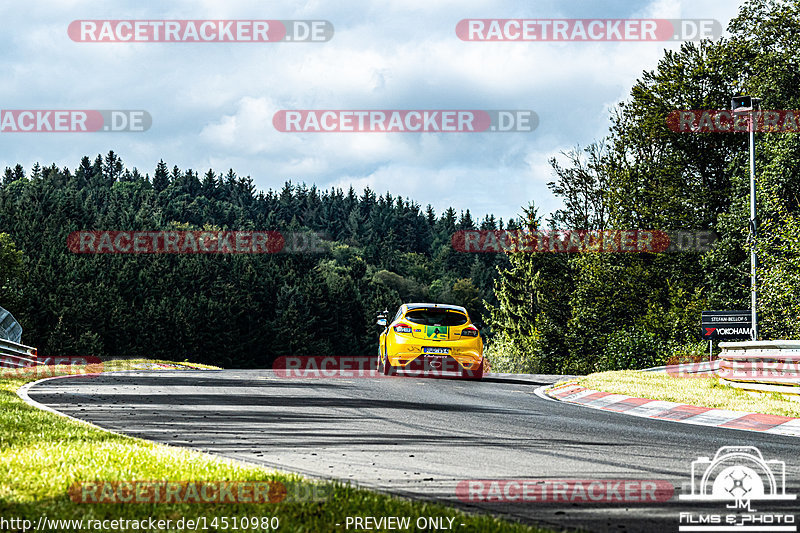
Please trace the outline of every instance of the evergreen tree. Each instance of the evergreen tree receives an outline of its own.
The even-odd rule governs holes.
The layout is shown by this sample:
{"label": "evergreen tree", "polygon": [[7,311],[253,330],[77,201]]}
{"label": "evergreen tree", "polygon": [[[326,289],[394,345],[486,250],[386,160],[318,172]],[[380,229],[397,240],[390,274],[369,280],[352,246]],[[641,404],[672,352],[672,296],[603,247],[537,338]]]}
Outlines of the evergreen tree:
{"label": "evergreen tree", "polygon": [[159,162],[156,168],[153,179],[153,187],[157,193],[165,190],[170,184],[168,169],[162,158]]}

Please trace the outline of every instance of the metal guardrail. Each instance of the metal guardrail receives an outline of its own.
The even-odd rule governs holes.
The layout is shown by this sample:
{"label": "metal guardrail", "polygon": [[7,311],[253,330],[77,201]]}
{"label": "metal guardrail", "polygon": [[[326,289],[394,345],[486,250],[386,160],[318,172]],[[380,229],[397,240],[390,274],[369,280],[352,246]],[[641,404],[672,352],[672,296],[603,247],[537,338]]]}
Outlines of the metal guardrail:
{"label": "metal guardrail", "polygon": [[38,354],[36,348],[14,342],[4,339],[0,339],[0,367],[19,367],[17,368],[39,365],[43,364],[36,360]]}
{"label": "metal guardrail", "polygon": [[21,343],[22,328],[10,312],[0,306],[0,339],[5,339],[17,343]]}
{"label": "metal guardrail", "polygon": [[721,383],[740,389],[765,393],[775,393],[793,395],[793,399],[800,399],[800,341],[745,341],[743,342],[722,342],[718,345],[723,349],[719,355],[720,366],[717,372]]}

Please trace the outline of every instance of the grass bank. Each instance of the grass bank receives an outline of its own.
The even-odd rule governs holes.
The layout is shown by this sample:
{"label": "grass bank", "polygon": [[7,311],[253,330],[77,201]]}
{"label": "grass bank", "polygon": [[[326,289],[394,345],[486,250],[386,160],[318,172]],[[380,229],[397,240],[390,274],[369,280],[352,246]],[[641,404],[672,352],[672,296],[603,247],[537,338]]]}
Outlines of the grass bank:
{"label": "grass bank", "polygon": [[683,403],[705,407],[796,417],[800,417],[800,402],[789,400],[776,393],[752,395],[740,390],[721,384],[716,377],[679,377],[659,372],[614,371],[591,374],[576,381],[581,385],[595,390],[650,399]]}

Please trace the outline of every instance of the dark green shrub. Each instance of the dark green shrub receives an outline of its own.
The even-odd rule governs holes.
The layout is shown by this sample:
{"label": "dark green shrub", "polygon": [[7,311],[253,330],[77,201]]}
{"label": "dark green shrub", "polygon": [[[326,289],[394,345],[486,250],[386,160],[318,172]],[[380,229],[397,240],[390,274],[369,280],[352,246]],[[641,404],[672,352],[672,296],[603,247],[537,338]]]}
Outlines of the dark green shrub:
{"label": "dark green shrub", "polygon": [[626,370],[642,369],[665,364],[669,354],[669,350],[654,334],[632,328],[605,335],[602,351],[595,368],[596,371]]}

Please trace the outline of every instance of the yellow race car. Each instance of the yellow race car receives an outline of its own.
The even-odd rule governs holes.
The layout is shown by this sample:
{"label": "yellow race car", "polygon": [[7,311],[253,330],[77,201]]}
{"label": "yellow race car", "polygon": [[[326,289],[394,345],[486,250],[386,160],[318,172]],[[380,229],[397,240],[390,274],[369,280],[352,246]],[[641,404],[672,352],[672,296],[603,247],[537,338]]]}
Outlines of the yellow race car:
{"label": "yellow race car", "polygon": [[405,374],[451,376],[455,373],[459,377],[467,379],[482,379],[484,366],[483,355],[483,344],[479,331],[473,324],[465,308],[453,305],[429,303],[409,303],[402,305],[390,322],[386,311],[379,313],[377,323],[382,329],[379,340],[378,370],[385,375],[391,375],[401,371]]}

